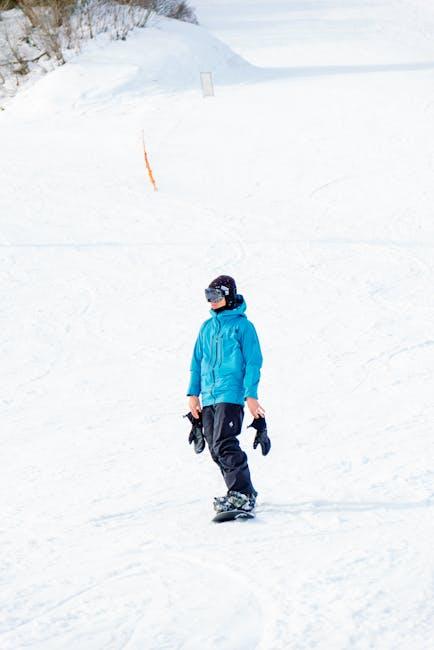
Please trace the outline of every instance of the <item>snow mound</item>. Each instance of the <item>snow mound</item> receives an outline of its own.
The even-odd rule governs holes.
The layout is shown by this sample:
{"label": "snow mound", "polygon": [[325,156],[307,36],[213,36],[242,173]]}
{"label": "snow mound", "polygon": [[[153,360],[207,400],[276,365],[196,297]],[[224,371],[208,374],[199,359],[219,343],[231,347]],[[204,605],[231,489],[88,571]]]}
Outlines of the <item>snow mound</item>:
{"label": "snow mound", "polygon": [[13,103],[13,110],[26,117],[32,117],[71,110],[83,112],[96,108],[100,110],[108,105],[133,102],[151,94],[173,92],[195,89],[200,90],[200,72],[212,72],[215,83],[238,83],[254,74],[255,68],[204,29],[198,26],[170,19],[158,17],[145,29],[137,29],[129,35],[127,41],[109,41],[105,35],[86,45],[85,51],[22,92]]}

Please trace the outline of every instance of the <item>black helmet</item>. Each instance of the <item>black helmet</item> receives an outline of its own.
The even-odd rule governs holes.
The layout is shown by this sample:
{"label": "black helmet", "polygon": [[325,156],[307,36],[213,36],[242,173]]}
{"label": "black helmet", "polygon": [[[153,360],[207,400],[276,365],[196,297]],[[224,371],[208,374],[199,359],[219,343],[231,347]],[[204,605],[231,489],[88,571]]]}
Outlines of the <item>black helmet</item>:
{"label": "black helmet", "polygon": [[[224,297],[226,300],[226,304],[229,309],[232,309],[236,304],[237,289],[235,281],[232,277],[224,275],[219,276],[210,283],[208,289],[204,290],[208,301],[216,300],[217,301]],[[215,292],[209,291],[211,289],[217,290]]]}

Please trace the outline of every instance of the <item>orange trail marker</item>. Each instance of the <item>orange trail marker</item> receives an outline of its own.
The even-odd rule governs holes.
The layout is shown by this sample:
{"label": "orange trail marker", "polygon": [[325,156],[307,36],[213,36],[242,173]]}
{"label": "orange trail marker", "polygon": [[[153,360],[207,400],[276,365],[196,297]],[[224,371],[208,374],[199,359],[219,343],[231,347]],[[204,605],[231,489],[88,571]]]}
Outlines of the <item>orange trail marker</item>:
{"label": "orange trail marker", "polygon": [[149,178],[153,186],[154,190],[155,191],[159,191],[158,190],[148,158],[144,139],[144,131],[142,131],[142,138],[144,157],[145,165],[148,172]]}

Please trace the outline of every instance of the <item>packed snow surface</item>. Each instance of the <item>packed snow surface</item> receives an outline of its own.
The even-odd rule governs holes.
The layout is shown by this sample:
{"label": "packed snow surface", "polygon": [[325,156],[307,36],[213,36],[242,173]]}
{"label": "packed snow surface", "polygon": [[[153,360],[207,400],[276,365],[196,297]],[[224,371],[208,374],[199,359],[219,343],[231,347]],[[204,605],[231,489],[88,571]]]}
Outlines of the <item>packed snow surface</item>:
{"label": "packed snow surface", "polygon": [[[434,637],[434,305],[434,14],[426,2],[397,0],[195,0],[201,27],[161,20],[122,43],[100,39],[72,61],[21,92],[0,115],[1,177],[0,220],[2,472],[0,644],[2,650],[136,649],[141,650],[431,650]],[[212,525],[212,497],[226,491],[207,451],[198,457],[187,444],[186,391],[191,351],[200,324],[209,316],[202,289],[220,272],[234,275],[259,334],[265,359],[260,391],[273,446],[267,458],[252,450],[253,430],[244,428],[241,439],[259,495],[256,520]],[[216,97],[202,98],[199,72],[213,72]],[[144,168],[142,131],[159,191],[154,193]]]}

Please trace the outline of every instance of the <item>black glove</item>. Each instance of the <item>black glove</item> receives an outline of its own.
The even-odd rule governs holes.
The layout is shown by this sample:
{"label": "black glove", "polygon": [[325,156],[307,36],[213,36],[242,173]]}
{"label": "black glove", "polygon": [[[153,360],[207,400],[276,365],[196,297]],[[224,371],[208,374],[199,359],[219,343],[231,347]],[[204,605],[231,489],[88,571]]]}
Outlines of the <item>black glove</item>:
{"label": "black glove", "polygon": [[269,453],[271,446],[271,442],[268,436],[266,422],[264,417],[260,417],[254,419],[251,425],[247,426],[249,428],[253,427],[257,432],[253,443],[253,447],[255,450],[257,446],[260,445],[262,450],[262,454],[265,456]]}
{"label": "black glove", "polygon": [[189,444],[194,443],[194,448],[196,455],[204,451],[205,445],[205,439],[203,433],[203,426],[201,416],[199,413],[199,418],[194,417],[190,411],[189,413],[183,416],[188,418],[192,424],[192,428],[190,433],[188,439]]}

